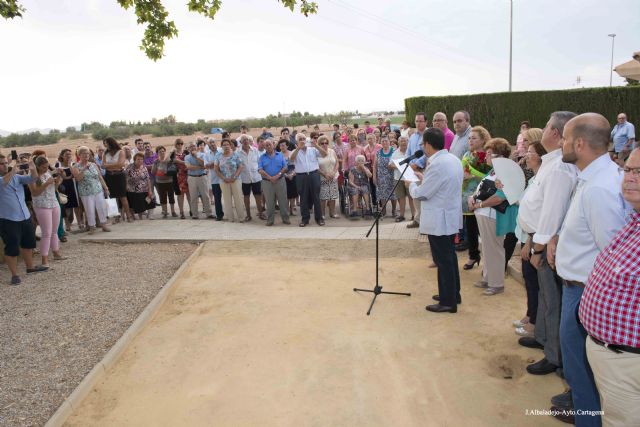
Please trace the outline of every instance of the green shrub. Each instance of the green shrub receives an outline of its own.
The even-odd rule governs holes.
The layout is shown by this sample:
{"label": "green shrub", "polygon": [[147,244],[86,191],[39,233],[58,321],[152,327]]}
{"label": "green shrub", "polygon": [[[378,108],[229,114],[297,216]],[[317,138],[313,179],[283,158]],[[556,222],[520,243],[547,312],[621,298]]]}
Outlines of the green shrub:
{"label": "green shrub", "polygon": [[625,112],[632,123],[640,123],[640,87],[615,87],[611,88],[597,88],[545,91],[515,92],[452,96],[424,97],[414,97],[405,99],[406,119],[414,126],[415,113],[422,111],[426,113],[429,123],[435,112],[441,111],[448,115],[450,129],[452,127],[452,116],[458,109],[470,112],[472,125],[481,125],[487,128],[493,137],[502,137],[513,143],[519,131],[520,123],[525,120],[529,121],[533,127],[543,128],[548,120],[550,113],[561,110],[572,111],[577,113],[594,112],[602,114],[613,124],[618,113]]}

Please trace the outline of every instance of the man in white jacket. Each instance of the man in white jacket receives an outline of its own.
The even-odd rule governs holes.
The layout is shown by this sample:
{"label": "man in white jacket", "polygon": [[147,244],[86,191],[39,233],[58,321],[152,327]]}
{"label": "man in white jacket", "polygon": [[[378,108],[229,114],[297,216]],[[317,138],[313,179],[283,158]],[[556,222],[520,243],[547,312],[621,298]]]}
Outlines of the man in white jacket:
{"label": "man in white jacket", "polygon": [[410,184],[410,193],[413,198],[419,200],[421,204],[420,225],[420,232],[428,235],[430,245],[434,261],[438,269],[438,294],[432,298],[440,303],[426,306],[426,310],[434,312],[444,312],[457,313],[457,304],[461,304],[459,272],[454,240],[456,234],[462,226],[462,207],[459,201],[460,188],[462,188],[463,174],[462,164],[458,158],[444,149],[445,139],[442,130],[435,128],[429,128],[423,134],[423,150],[428,159],[427,166],[423,174],[415,172],[421,181],[419,184],[414,182]]}

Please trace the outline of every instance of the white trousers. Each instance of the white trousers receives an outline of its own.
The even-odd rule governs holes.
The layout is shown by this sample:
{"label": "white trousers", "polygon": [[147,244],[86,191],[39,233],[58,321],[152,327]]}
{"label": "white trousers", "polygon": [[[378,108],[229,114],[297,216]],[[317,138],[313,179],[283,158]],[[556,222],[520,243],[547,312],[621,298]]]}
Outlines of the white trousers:
{"label": "white trousers", "polygon": [[87,216],[88,225],[92,227],[96,227],[96,210],[97,212],[99,221],[101,225],[106,223],[106,208],[104,196],[102,192],[94,195],[86,196],[80,196]]}

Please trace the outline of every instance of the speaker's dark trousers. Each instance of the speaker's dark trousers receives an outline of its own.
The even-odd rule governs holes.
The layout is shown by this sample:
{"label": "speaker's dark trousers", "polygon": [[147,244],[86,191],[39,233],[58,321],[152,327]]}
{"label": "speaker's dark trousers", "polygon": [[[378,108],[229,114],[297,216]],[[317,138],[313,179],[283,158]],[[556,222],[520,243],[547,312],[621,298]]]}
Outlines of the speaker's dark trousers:
{"label": "speaker's dark trousers", "polygon": [[438,270],[438,289],[441,305],[454,307],[457,306],[457,301],[461,301],[460,288],[460,281],[457,256],[455,249],[455,234],[442,236],[428,235],[430,245],[433,258]]}

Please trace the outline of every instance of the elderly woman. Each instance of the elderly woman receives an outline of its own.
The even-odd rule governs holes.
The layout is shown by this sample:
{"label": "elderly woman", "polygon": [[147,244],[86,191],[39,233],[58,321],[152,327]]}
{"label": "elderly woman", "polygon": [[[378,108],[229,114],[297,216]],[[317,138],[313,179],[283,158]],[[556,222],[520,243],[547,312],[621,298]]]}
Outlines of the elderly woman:
{"label": "elderly woman", "polygon": [[[536,268],[530,263],[531,248],[533,243],[531,237],[525,233],[518,227],[519,240],[522,242],[521,253],[522,272],[527,293],[527,308],[526,315],[520,320],[514,322],[515,329],[516,334],[523,336],[533,336],[538,306],[538,298],[539,286],[537,272]],[[524,138],[524,142],[527,147],[527,152],[525,157],[526,163],[526,167],[533,172],[533,176],[529,181],[525,192],[529,190],[532,186],[537,185],[535,176],[538,172],[542,162],[542,158],[547,152],[540,142],[541,136],[535,130],[541,131],[542,130],[533,128],[525,132]]]}
{"label": "elderly woman", "polygon": [[[389,195],[392,205],[392,216],[396,217],[396,196],[393,190],[395,184],[392,164],[391,159],[395,150],[390,145],[390,139],[385,137],[382,140],[381,148],[377,152],[373,160],[373,182],[377,189],[377,196],[380,204],[384,203]],[[386,206],[382,206],[382,215],[386,215]]]}
{"label": "elderly woman", "polygon": [[329,214],[331,218],[338,218],[339,216],[336,212],[336,201],[339,195],[338,184],[338,170],[339,164],[336,152],[329,147],[329,138],[321,135],[318,139],[318,144],[326,150],[326,154],[321,156],[318,160],[320,177],[320,196],[322,217],[325,218],[327,204],[329,208]]}
{"label": "elderly woman", "polygon": [[282,154],[287,162],[288,168],[285,174],[285,178],[287,193],[287,197],[289,205],[289,215],[291,216],[295,215],[296,207],[296,200],[298,196],[297,188],[295,180],[295,167],[294,163],[290,161],[291,152],[289,148],[290,141],[284,138],[279,140],[278,144],[279,150]]}
{"label": "elderly woman", "polygon": [[158,157],[153,163],[151,173],[155,178],[155,185],[159,196],[162,209],[162,218],[168,218],[167,201],[168,201],[170,205],[172,218],[178,217],[175,211],[175,202],[173,184],[173,177],[166,174],[171,161],[164,146],[157,146],[155,151]]}
{"label": "elderly woman", "polygon": [[364,200],[364,204],[362,207],[362,215],[372,216],[372,212],[369,208],[370,187],[369,183],[373,175],[365,165],[366,159],[364,155],[356,155],[356,164],[349,171],[348,179],[349,193],[352,199],[351,208],[352,211],[350,215],[351,218],[356,218],[358,215],[355,210],[359,203],[359,199],[361,196]]}
{"label": "elderly woman", "polygon": [[109,195],[109,190],[103,178],[99,167],[94,163],[89,161],[92,152],[85,146],[78,147],[79,162],[71,168],[72,174],[76,180],[78,188],[78,193],[82,202],[87,220],[89,234],[93,234],[96,226],[96,210],[97,212],[100,226],[105,233],[111,231],[107,226],[107,221],[106,217],[107,209],[105,202],[104,195]]}
{"label": "elderly woman", "polygon": [[[506,197],[501,190],[497,190],[494,194],[487,198],[487,194],[483,192],[483,188],[495,187],[496,177],[492,169],[478,186],[478,191],[468,199],[468,207],[475,212],[482,243],[482,252],[485,257],[481,280],[474,286],[484,289],[484,295],[491,296],[504,292],[505,259],[504,236],[508,233],[514,233],[517,214],[517,205],[509,206],[502,213],[500,212],[506,203]],[[492,166],[492,161],[496,158],[508,158],[511,150],[509,142],[502,138],[493,138],[486,143],[484,147],[488,166]]]}
{"label": "elderly woman", "polygon": [[[405,220],[405,211],[407,198],[409,202],[411,214],[411,220],[413,220],[415,215],[415,208],[413,200],[410,196],[408,190],[403,181],[396,186],[395,195],[399,205],[399,214],[396,218],[395,222],[401,222]],[[400,178],[402,172],[396,168],[394,160],[402,160],[407,157],[408,137],[400,136],[398,149],[393,151],[392,160],[389,165],[394,171],[394,185]]]}
{"label": "elderly woman", "polygon": [[62,182],[59,188],[59,192],[67,196],[67,203],[63,205],[63,215],[66,227],[66,231],[70,231],[74,216],[74,210],[75,212],[75,217],[79,227],[82,230],[84,226],[82,215],[82,210],[76,188],[76,183],[71,172],[71,167],[75,164],[72,160],[73,154],[70,149],[63,149],[60,153],[56,167],[57,168],[61,169]]}
{"label": "elderly woman", "polygon": [[32,206],[41,229],[40,252],[42,259],[42,266],[48,268],[49,266],[49,250],[51,249],[56,260],[60,260],[64,259],[60,253],[60,244],[57,232],[60,221],[60,207],[56,195],[56,188],[62,181],[59,169],[52,172],[49,169],[49,163],[46,157],[43,155],[35,157],[34,162],[38,177],[36,181],[28,185],[32,196]]}
{"label": "elderly woman", "polygon": [[149,209],[149,205],[153,197],[153,188],[149,173],[144,163],[144,154],[139,152],[134,155],[133,162],[125,170],[127,190],[127,197],[132,211],[131,216],[135,219],[135,214],[138,214],[138,219],[143,220],[143,214]]}
{"label": "elderly woman", "polygon": [[241,158],[239,154],[232,149],[233,145],[231,141],[227,139],[223,139],[221,143],[222,155],[217,158],[214,170],[221,180],[221,187],[225,209],[227,211],[232,223],[236,221],[244,223],[242,210],[243,199],[241,182],[239,178],[244,166]]}
{"label": "elderly woman", "polygon": [[491,138],[489,133],[483,126],[476,126],[471,129],[469,137],[469,150],[463,156],[461,160],[463,165],[464,175],[462,193],[462,197],[463,217],[466,225],[469,259],[462,267],[466,270],[472,269],[475,265],[480,263],[481,256],[480,256],[478,236],[479,236],[478,224],[473,211],[468,208],[468,199],[476,190],[481,180],[484,179],[491,168],[487,163],[485,157],[484,146]]}
{"label": "elderly woman", "polygon": [[117,141],[113,137],[109,137],[104,140],[105,152],[103,160],[102,167],[106,172],[104,179],[109,189],[110,198],[115,198],[119,200],[121,205],[121,216],[124,220],[125,216],[129,222],[133,221],[133,217],[130,213],[127,197],[126,180],[124,173],[126,158],[125,152],[120,147]]}

